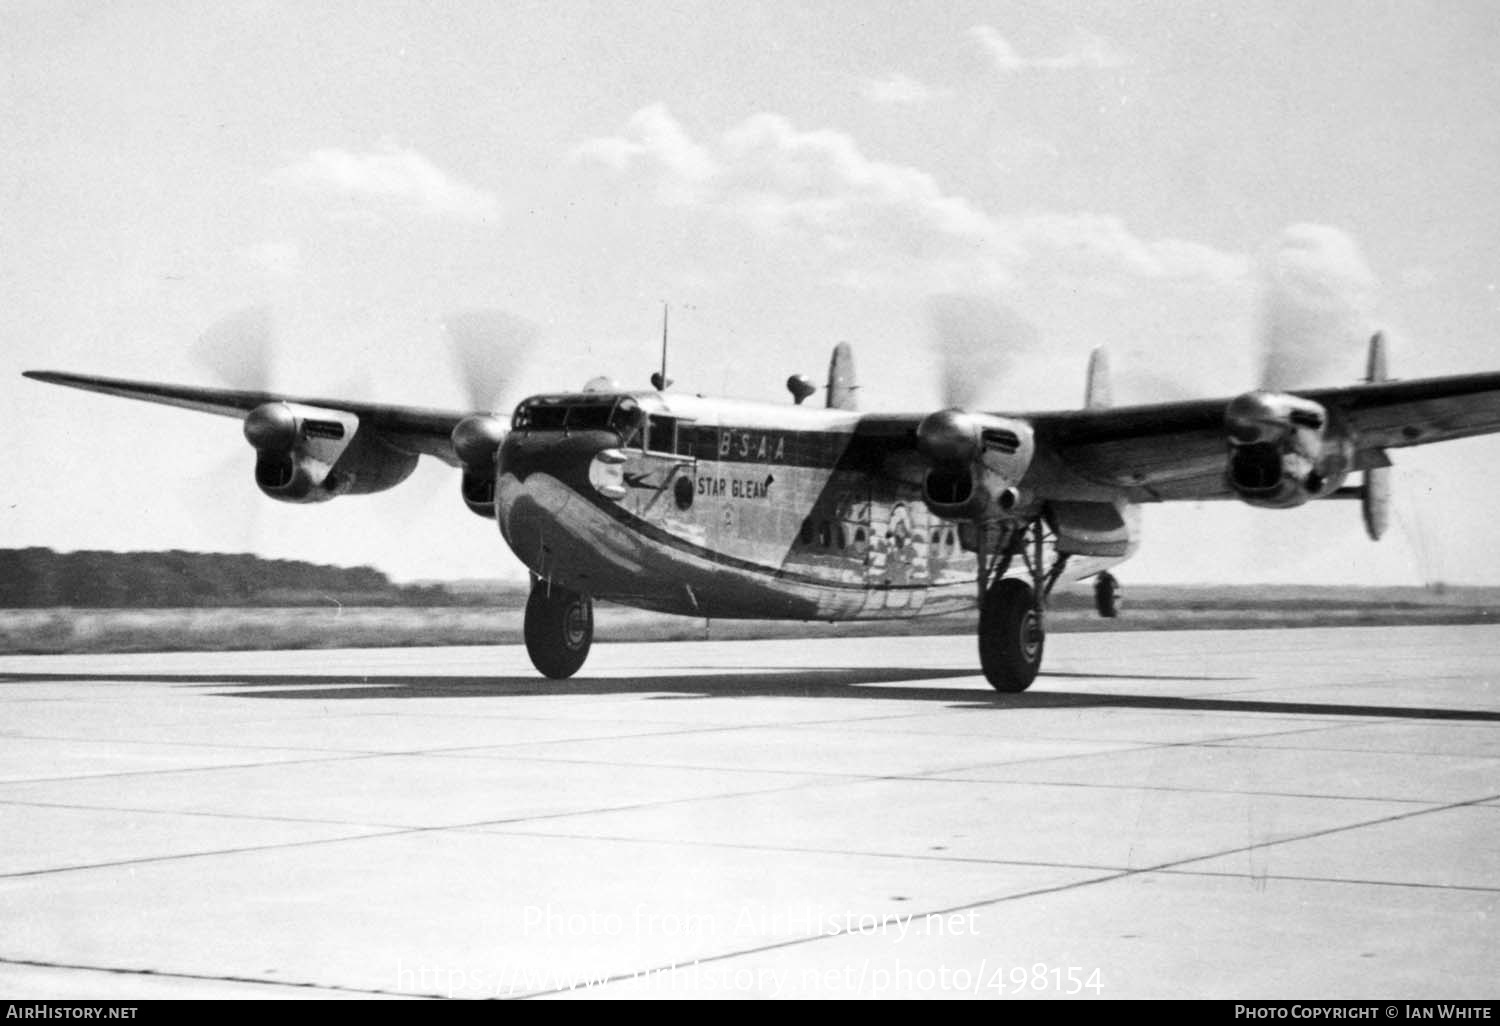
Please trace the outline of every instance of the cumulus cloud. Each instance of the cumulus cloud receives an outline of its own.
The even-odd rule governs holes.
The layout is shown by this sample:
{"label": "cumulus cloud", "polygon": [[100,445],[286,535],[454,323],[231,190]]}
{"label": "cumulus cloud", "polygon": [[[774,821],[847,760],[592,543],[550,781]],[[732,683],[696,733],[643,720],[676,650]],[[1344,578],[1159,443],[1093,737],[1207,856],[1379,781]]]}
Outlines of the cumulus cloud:
{"label": "cumulus cloud", "polygon": [[1051,266],[1074,275],[1121,272],[1133,278],[1179,280],[1196,279],[1226,282],[1242,279],[1249,273],[1250,263],[1244,255],[1224,252],[1208,245],[1175,239],[1145,240],[1131,233],[1119,217],[1082,213],[1040,213],[1023,216],[1010,222],[1010,229],[1033,259],[1047,261]]}
{"label": "cumulus cloud", "polygon": [[1082,69],[1108,69],[1124,67],[1131,63],[1131,59],[1103,37],[1085,34],[1076,35],[1059,54],[1043,57],[1025,57],[996,29],[988,25],[978,25],[970,30],[970,35],[989,56],[994,66],[1000,71],[1015,72],[1035,70],[1050,71],[1064,71]]}
{"label": "cumulus cloud", "polygon": [[474,220],[485,220],[497,216],[500,204],[495,194],[457,180],[417,151],[385,143],[373,151],[357,152],[334,148],[317,149],[304,158],[272,172],[268,180],[274,184],[368,200],[394,202],[425,213]]}
{"label": "cumulus cloud", "polygon": [[861,84],[861,94],[875,104],[914,106],[928,103],[947,94],[946,90],[935,88],[903,73],[896,72],[879,79],[866,79]]}
{"label": "cumulus cloud", "polygon": [[574,148],[571,159],[600,162],[617,172],[624,172],[636,165],[644,164],[660,170],[660,195],[665,201],[692,202],[701,195],[701,187],[719,172],[719,167],[707,150],[695,143],[663,105],[658,104],[641,109],[627,121],[621,136],[595,138]]}
{"label": "cumulus cloud", "polygon": [[800,230],[820,237],[836,246],[874,244],[913,255],[950,256],[957,252],[974,253],[997,244],[990,218],[964,199],[945,193],[933,176],[915,168],[865,158],[849,135],[831,131],[800,131],[780,115],[758,114],[726,132],[721,143],[722,163],[717,179],[720,201],[765,231]]}
{"label": "cumulus cloud", "polygon": [[1117,218],[1080,213],[999,217],[944,189],[934,176],[918,168],[877,160],[865,155],[849,135],[831,130],[800,130],[779,114],[757,113],[705,145],[698,142],[659,105],[632,116],[620,136],[589,141],[574,152],[579,159],[596,161],[620,175],[642,176],[663,200],[723,212],[762,233],[799,236],[858,263],[854,277],[878,282],[873,266],[910,281],[914,271],[945,287],[978,281],[997,282],[1025,273],[1066,276],[1073,280],[1116,278],[1222,282],[1244,278],[1246,259],[1189,241],[1139,239]]}

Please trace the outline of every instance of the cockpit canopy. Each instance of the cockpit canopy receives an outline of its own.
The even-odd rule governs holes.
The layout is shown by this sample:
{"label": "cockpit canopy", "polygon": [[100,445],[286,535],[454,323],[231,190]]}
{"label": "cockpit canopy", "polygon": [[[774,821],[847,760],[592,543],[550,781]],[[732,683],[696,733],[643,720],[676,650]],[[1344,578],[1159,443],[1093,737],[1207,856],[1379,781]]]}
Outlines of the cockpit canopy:
{"label": "cockpit canopy", "polygon": [[512,426],[516,430],[545,431],[571,431],[608,430],[619,434],[623,446],[638,445],[641,429],[645,421],[645,413],[633,397],[598,393],[574,393],[570,394],[534,396],[522,402],[515,410]]}
{"label": "cockpit canopy", "polygon": [[514,412],[512,426],[515,431],[567,432],[582,431],[609,431],[618,435],[618,447],[664,454],[691,455],[694,437],[689,431],[692,419],[673,414],[656,395],[642,393],[630,394],[599,392],[583,392],[533,396],[523,401]]}

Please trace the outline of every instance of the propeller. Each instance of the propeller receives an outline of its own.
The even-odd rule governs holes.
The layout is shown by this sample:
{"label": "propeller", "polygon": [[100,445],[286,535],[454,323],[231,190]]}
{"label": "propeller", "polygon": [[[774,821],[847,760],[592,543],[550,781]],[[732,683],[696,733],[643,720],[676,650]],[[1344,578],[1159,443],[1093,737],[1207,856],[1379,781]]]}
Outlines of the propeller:
{"label": "propeller", "polygon": [[[974,467],[982,454],[992,450],[1001,463],[1020,448],[1020,439],[1004,420],[982,412],[986,406],[998,405],[999,390],[1022,354],[1036,352],[1040,333],[1021,315],[992,296],[975,293],[950,293],[932,297],[929,307],[944,407],[925,416],[916,428],[916,447],[928,464],[923,487],[928,500],[949,517],[971,517],[977,538],[984,536],[988,500],[977,491]],[[1014,487],[1006,487],[992,498],[1002,510],[1011,510],[1020,498]],[[982,541],[977,547],[980,581],[985,580],[988,549]]]}
{"label": "propeller", "polygon": [[478,309],[451,314],[443,319],[443,325],[463,384],[470,410],[507,410],[502,401],[518,379],[519,372],[540,338],[540,331],[532,322],[504,311],[495,309]]}
{"label": "propeller", "polygon": [[[1385,339],[1380,332],[1372,333],[1377,280],[1353,240],[1335,228],[1318,225],[1297,225],[1286,230],[1265,259],[1262,271],[1262,356],[1258,385],[1266,391],[1325,385],[1356,378],[1369,382],[1388,380]],[[1433,564],[1422,554],[1430,551],[1427,529],[1418,506],[1394,505],[1392,467],[1378,466],[1364,470],[1360,498],[1366,534],[1375,541],[1386,533],[1394,516],[1417,553],[1421,572],[1430,578]]]}
{"label": "propeller", "polygon": [[495,460],[510,424],[508,412],[515,403],[514,391],[522,368],[541,335],[534,323],[502,310],[486,309],[456,313],[444,318],[444,328],[472,410],[477,411],[456,424],[451,436],[454,451],[465,468],[459,489],[467,507],[476,514],[492,518],[495,510]]}
{"label": "propeller", "polygon": [[1371,337],[1376,282],[1373,274],[1352,239],[1330,226],[1305,224],[1289,227],[1267,253],[1261,268],[1261,349],[1257,386],[1270,392],[1326,385],[1358,378],[1365,341]]}
{"label": "propeller", "polygon": [[[231,312],[208,326],[191,345],[189,353],[194,363],[220,385],[240,390],[262,392],[271,390],[274,355],[274,319],[269,305],[251,305]],[[262,519],[267,504],[255,490],[241,443],[212,465],[188,476],[185,487],[175,490],[179,502],[199,521],[216,524],[215,532],[225,540],[225,546],[235,551],[255,552],[260,550]],[[226,507],[237,508],[237,515],[225,515]]]}
{"label": "propeller", "polygon": [[232,388],[251,391],[268,391],[270,387],[273,357],[273,318],[269,306],[257,305],[238,310],[218,320],[201,334],[190,350],[195,362],[218,381]]}
{"label": "propeller", "polygon": [[1039,338],[1038,330],[1020,314],[993,297],[976,293],[949,293],[933,297],[929,305],[936,351],[939,361],[943,406],[972,409],[994,401],[994,395],[1021,352],[1032,350]]}

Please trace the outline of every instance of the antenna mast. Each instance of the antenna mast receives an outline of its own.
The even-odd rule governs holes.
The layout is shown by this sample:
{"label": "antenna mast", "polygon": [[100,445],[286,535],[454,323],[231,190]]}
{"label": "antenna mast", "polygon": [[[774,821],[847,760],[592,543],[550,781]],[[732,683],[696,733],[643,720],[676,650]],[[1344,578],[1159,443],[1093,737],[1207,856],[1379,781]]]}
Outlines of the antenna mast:
{"label": "antenna mast", "polygon": [[663,320],[661,358],[661,368],[659,373],[651,375],[651,385],[659,391],[664,391],[673,383],[667,377],[667,363],[669,312],[669,305],[663,302]]}

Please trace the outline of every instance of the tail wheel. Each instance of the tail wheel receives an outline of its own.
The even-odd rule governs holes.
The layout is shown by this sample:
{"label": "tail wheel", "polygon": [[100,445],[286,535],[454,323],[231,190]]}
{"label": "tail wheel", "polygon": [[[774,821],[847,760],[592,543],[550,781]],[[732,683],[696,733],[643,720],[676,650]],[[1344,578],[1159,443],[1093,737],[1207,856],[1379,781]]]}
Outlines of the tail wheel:
{"label": "tail wheel", "polygon": [[986,678],[997,691],[1012,693],[1023,692],[1033,683],[1041,666],[1045,639],[1045,630],[1032,587],[1018,578],[1002,578],[987,591],[981,610],[978,641],[981,665]]}
{"label": "tail wheel", "polygon": [[589,597],[555,586],[538,583],[531,591],[525,612],[524,633],[527,650],[535,668],[549,679],[564,679],[570,677],[582,667],[590,651],[593,635],[592,602]]}
{"label": "tail wheel", "polygon": [[1117,579],[1111,574],[1106,571],[1096,575],[1094,586],[1094,594],[1096,609],[1099,616],[1105,618],[1115,618],[1119,616],[1120,600],[1120,589]]}

